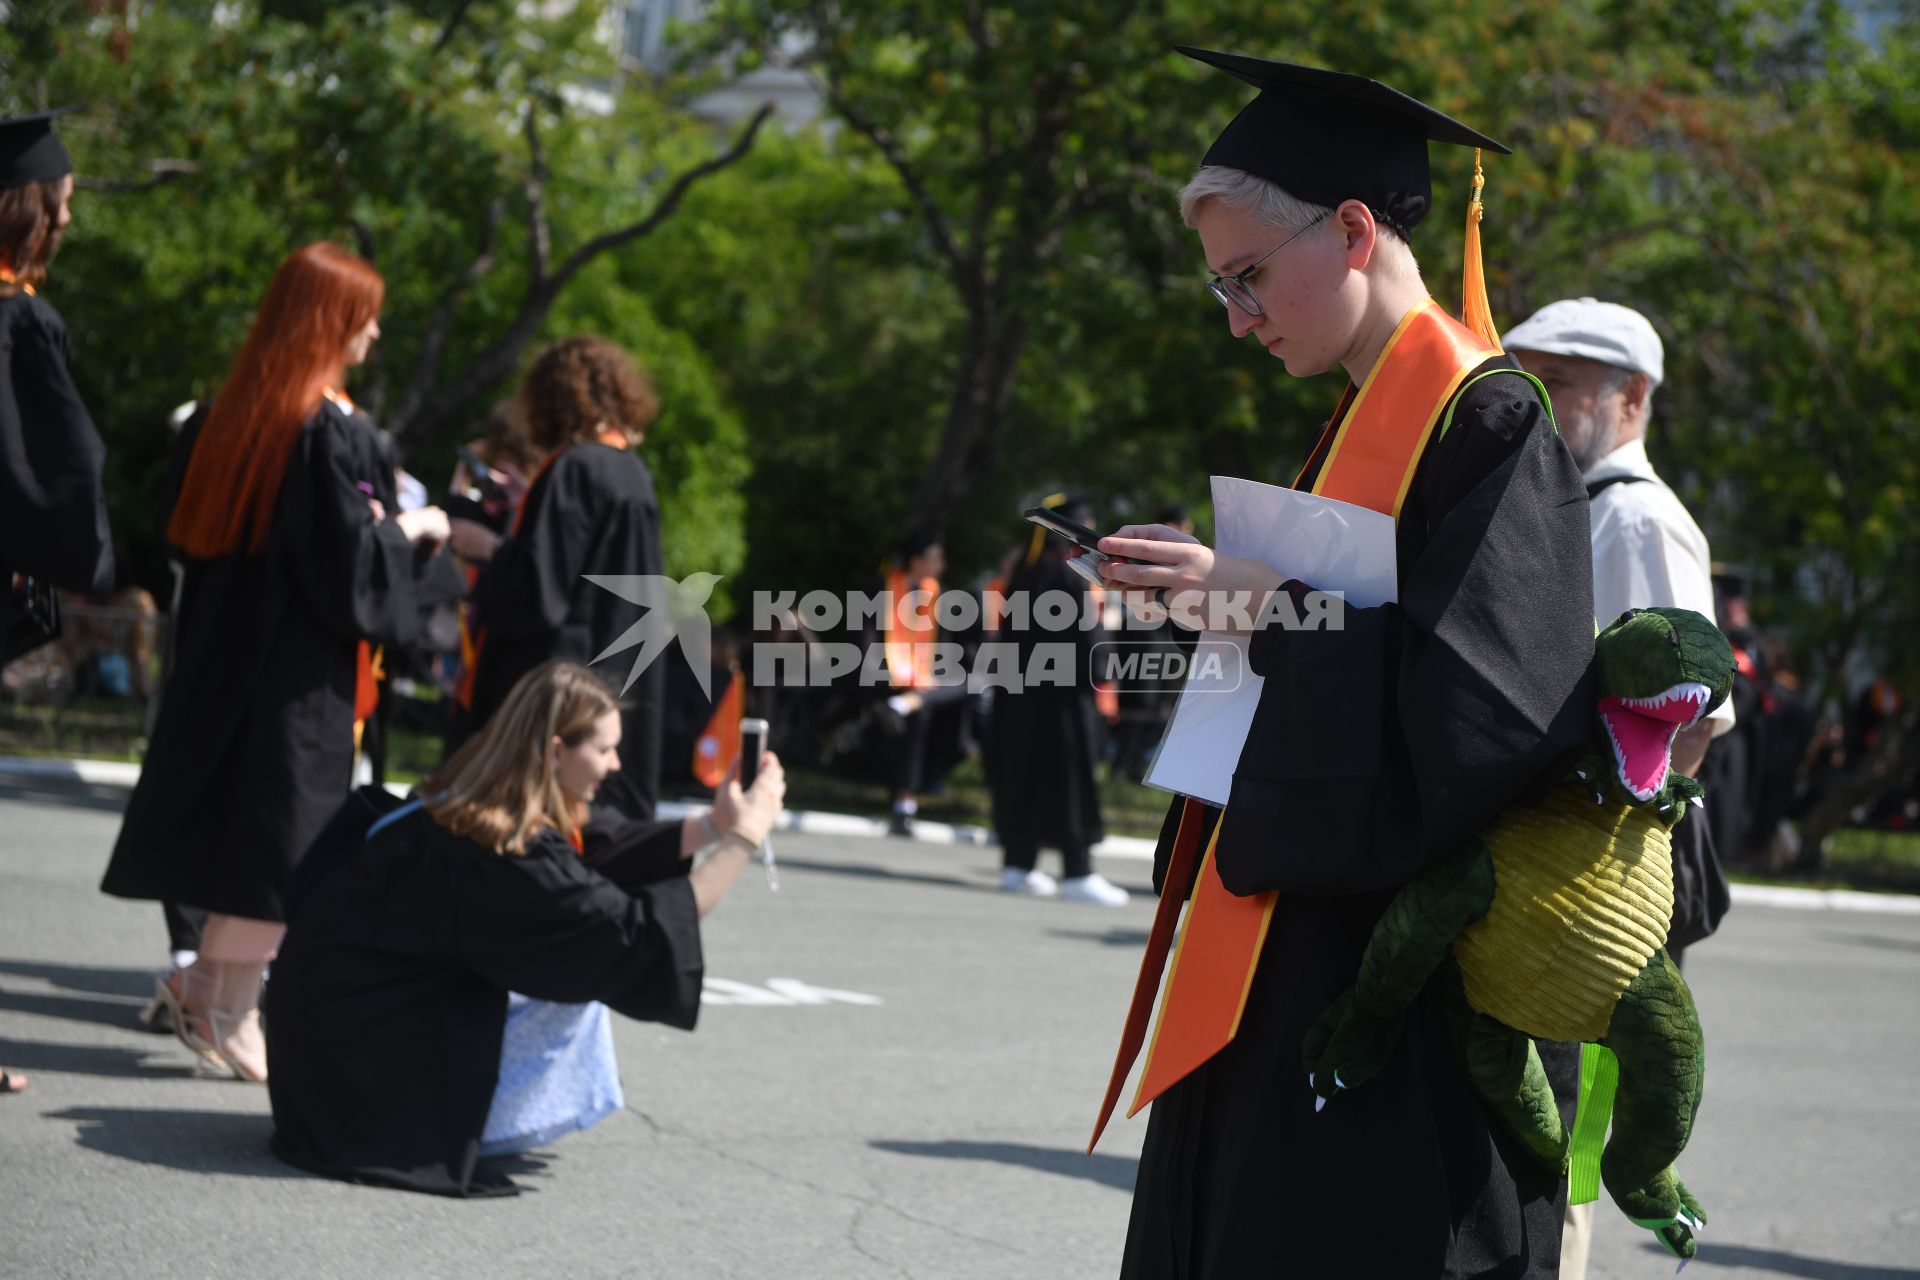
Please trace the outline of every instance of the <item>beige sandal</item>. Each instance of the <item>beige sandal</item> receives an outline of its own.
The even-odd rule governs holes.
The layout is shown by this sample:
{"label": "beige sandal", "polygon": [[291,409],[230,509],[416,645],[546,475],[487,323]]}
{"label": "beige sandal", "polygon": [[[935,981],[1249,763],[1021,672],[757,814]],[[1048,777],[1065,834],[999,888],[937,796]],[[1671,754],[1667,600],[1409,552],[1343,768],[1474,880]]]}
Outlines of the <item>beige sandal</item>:
{"label": "beige sandal", "polygon": [[[192,970],[175,970],[156,981],[154,996],[150,1006],[157,1020],[159,1007],[164,1007],[168,1012],[173,1032],[181,1042],[212,1068],[223,1073],[230,1070],[229,1065],[212,1042],[198,1033],[196,1024],[205,1021],[199,1014],[187,1012],[185,992]],[[176,977],[179,981],[178,988],[174,985]]]}

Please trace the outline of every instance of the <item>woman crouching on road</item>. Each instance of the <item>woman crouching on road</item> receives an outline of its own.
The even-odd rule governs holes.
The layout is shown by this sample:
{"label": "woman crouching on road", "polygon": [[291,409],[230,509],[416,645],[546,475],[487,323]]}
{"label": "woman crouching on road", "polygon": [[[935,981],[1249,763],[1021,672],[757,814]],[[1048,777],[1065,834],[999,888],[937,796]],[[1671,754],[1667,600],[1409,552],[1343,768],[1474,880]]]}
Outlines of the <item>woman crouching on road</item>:
{"label": "woman crouching on road", "polygon": [[[584,667],[553,661],[524,675],[483,730],[419,789],[423,798],[377,822],[356,858],[321,884],[292,921],[267,991],[275,1152],[287,1162],[330,1177],[455,1196],[512,1194],[518,1189],[484,1157],[522,1150],[588,1124],[620,1105],[605,1010],[692,1029],[704,975],[698,921],[718,903],[779,816],[785,786],[780,762],[768,755],[750,791],[729,776],[711,813],[654,826],[638,856],[596,871],[578,856],[587,803],[618,761],[621,710],[614,695]],[[714,847],[683,874],[658,875],[708,844]]]}

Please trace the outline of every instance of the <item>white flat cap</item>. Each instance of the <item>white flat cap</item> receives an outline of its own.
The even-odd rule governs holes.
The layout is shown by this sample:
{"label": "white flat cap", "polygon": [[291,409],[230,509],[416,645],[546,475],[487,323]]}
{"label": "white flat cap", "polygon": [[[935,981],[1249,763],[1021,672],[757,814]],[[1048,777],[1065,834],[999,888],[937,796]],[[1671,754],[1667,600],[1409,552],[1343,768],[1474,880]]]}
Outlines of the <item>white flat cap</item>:
{"label": "white flat cap", "polygon": [[1533,351],[1584,358],[1647,375],[1653,388],[1663,382],[1664,348],[1658,333],[1641,313],[1626,306],[1585,297],[1552,302],[1502,336],[1502,346],[1508,350]]}

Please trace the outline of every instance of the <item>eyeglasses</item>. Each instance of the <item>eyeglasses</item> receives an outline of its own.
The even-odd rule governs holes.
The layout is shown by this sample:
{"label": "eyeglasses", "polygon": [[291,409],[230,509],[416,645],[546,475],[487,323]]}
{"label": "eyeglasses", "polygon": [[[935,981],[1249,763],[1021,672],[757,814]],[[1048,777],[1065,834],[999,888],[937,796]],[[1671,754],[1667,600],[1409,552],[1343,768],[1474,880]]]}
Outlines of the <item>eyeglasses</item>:
{"label": "eyeglasses", "polygon": [[1250,316],[1261,316],[1263,309],[1247,280],[1267,259],[1329,216],[1324,211],[1241,271],[1231,276],[1216,276],[1207,281],[1207,288],[1224,306],[1237,307]]}

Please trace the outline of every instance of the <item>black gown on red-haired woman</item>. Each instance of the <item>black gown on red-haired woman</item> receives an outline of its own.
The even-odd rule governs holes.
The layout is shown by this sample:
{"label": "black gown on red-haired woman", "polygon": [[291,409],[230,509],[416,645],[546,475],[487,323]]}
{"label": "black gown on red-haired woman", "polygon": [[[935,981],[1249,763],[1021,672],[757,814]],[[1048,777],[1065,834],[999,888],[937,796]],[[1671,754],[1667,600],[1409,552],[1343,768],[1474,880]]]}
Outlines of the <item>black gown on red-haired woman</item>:
{"label": "black gown on red-haired woman", "polygon": [[418,631],[415,550],[392,518],[376,520],[369,499],[378,499],[386,512],[399,511],[392,461],[374,423],[347,404],[328,399],[304,424],[284,472],[265,544],[259,552],[187,560],[175,629],[176,663],[102,888],[117,896],[178,902],[253,920],[282,921],[284,882],[349,790],[355,754],[355,697],[362,643],[407,644]]}

